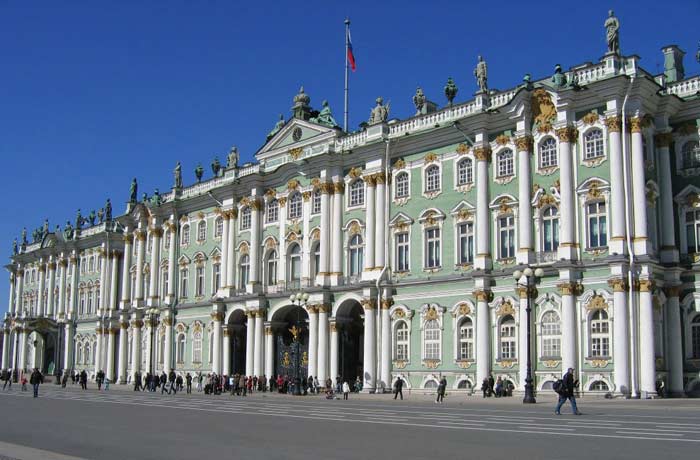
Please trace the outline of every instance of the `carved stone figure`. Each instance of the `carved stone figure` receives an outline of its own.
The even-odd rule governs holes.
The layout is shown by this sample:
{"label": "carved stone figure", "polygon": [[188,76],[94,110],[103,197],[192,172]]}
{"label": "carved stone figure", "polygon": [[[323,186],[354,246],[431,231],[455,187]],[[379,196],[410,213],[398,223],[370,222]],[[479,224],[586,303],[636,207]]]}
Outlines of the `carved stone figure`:
{"label": "carved stone figure", "polygon": [[130,197],[129,202],[132,203],[136,203],[137,199],[137,194],[138,188],[137,179],[133,178],[130,188]]}
{"label": "carved stone figure", "polygon": [[21,241],[23,246],[27,244],[27,232],[26,227],[24,227],[21,234]]}
{"label": "carved stone figure", "polygon": [[451,77],[448,77],[447,83],[444,89],[444,93],[448,101],[448,106],[453,106],[453,101],[457,94],[458,88]]}
{"label": "carved stone figure", "polygon": [[609,15],[607,19],[604,24],[604,26],[606,29],[606,34],[608,53],[613,54],[620,55],[619,32],[620,24],[618,19],[614,15],[613,10],[609,10]]}
{"label": "carved stone figure", "polygon": [[268,140],[275,136],[280,130],[284,127],[285,121],[283,114],[279,114],[279,119],[272,130],[269,132],[266,139]]}
{"label": "carved stone figure", "polygon": [[13,252],[12,250],[13,255],[14,255],[18,254],[18,243],[16,237],[13,242]]}
{"label": "carved stone figure", "polygon": [[38,229],[36,229],[32,231],[32,243],[36,243],[38,239],[39,232]]}
{"label": "carved stone figure", "polygon": [[561,65],[557,64],[555,67],[554,75],[552,76],[551,80],[554,85],[559,88],[566,86],[567,82],[567,77],[562,71]]}
{"label": "carved stone figure", "polygon": [[81,210],[79,209],[78,208],[76,217],[75,228],[76,230],[80,230],[82,227],[83,222],[83,218],[81,214]]}
{"label": "carved stone figure", "polygon": [[182,188],[182,178],[181,165],[179,161],[178,161],[174,170],[174,183],[173,187],[176,188]]}
{"label": "carved stone figure", "polygon": [[92,210],[89,215],[88,218],[88,220],[91,226],[94,226],[95,224],[96,218],[96,214],[95,210]]}
{"label": "carved stone figure", "polygon": [[100,208],[97,212],[98,223],[101,224],[104,222],[104,208]]}
{"label": "carved stone figure", "polygon": [[48,219],[45,219],[43,226],[43,235],[47,235],[49,232],[49,223]]}
{"label": "carved stone figure", "polygon": [[111,221],[112,219],[112,207],[110,199],[107,199],[105,206],[105,220],[107,221]]}
{"label": "carved stone figure", "polygon": [[390,108],[388,103],[385,107],[383,104],[383,98],[379,96],[376,100],[376,106],[372,109],[368,124],[371,125],[384,122],[387,120]]}
{"label": "carved stone figure", "polygon": [[197,182],[201,182],[203,176],[203,172],[204,172],[203,168],[200,162],[200,164],[198,164],[194,172],[195,172],[195,174]]}
{"label": "carved stone figure", "polygon": [[319,113],[317,117],[311,118],[310,121],[326,126],[333,128],[334,127],[338,126],[332,115],[332,113],[327,100],[322,101],[322,109]]}
{"label": "carved stone figure", "polygon": [[147,192],[143,192],[142,196],[142,200],[141,200],[144,204],[148,202],[148,196]]}
{"label": "carved stone figure", "polygon": [[73,227],[70,222],[71,221],[67,221],[63,231],[64,239],[67,240],[72,239],[73,235]]}
{"label": "carved stone figure", "polygon": [[162,203],[162,198],[159,192],[159,188],[156,188],[152,197],[151,198],[151,204],[155,205],[156,206],[160,206]]}
{"label": "carved stone figure", "polygon": [[218,157],[215,157],[211,164],[211,168],[214,176],[217,177],[219,176],[219,173],[221,169],[221,165],[219,161]]}
{"label": "carved stone figure", "polygon": [[299,91],[299,93],[293,98],[294,104],[292,108],[293,117],[307,120],[310,118],[311,109],[309,105],[310,101],[310,98],[304,91],[303,85]]}
{"label": "carved stone figure", "polygon": [[483,93],[487,92],[488,88],[487,83],[487,65],[482,56],[478,56],[478,62],[476,67],[473,72],[478,84],[479,88],[479,93]]}
{"label": "carved stone figure", "polygon": [[227,160],[227,168],[236,168],[238,167],[239,155],[238,150],[236,146],[232,146],[228,155]]}
{"label": "carved stone figure", "polygon": [[412,99],[417,111],[415,115],[419,115],[423,113],[423,109],[427,100],[421,87],[418,87],[415,94]]}

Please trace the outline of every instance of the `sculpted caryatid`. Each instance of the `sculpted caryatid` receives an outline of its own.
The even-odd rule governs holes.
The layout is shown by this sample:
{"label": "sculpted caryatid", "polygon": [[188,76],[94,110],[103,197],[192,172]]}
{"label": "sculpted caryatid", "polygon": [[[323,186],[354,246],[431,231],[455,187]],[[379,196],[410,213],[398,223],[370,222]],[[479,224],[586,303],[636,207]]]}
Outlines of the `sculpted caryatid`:
{"label": "sculpted caryatid", "polygon": [[479,92],[486,92],[488,88],[487,85],[487,67],[486,63],[483,59],[482,56],[478,56],[478,62],[476,67],[474,70],[474,75],[476,78],[479,88]]}
{"label": "sculpted caryatid", "polygon": [[620,24],[618,19],[614,15],[613,10],[609,10],[609,16],[605,22],[606,34],[608,53],[618,54],[620,53],[619,36],[619,32]]}

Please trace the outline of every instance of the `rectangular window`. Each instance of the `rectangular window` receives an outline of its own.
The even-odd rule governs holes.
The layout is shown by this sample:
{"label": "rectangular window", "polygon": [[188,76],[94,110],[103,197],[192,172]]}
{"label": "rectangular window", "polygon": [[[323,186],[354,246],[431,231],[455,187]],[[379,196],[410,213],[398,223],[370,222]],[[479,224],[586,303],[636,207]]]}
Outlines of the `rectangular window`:
{"label": "rectangular window", "polygon": [[458,225],[458,264],[463,265],[473,263],[474,257],[473,251],[474,243],[474,238],[473,223],[463,223]]}
{"label": "rectangular window", "polygon": [[435,228],[426,230],[426,240],[425,263],[425,268],[436,268],[440,267],[440,229]]}
{"label": "rectangular window", "polygon": [[441,359],[440,346],[440,333],[439,329],[429,329],[425,331],[425,359]]}
{"label": "rectangular window", "polygon": [[596,337],[592,339],[592,357],[605,357],[609,356],[609,339],[606,337]]}
{"label": "rectangular window", "polygon": [[185,298],[189,297],[188,296],[188,269],[182,269],[181,272],[180,293],[180,297]]}
{"label": "rectangular window", "polygon": [[513,175],[514,173],[513,154],[511,150],[506,150],[498,155],[497,160],[497,177],[505,177]]}
{"label": "rectangular window", "polygon": [[408,327],[398,328],[397,334],[396,353],[396,360],[408,360]]}
{"label": "rectangular window", "polygon": [[396,244],[396,271],[402,272],[409,271],[409,244],[408,233],[400,233],[395,236]]}
{"label": "rectangular window", "polygon": [[559,219],[552,218],[550,219],[545,219],[543,223],[543,231],[544,235],[543,248],[544,252],[553,252],[558,249],[559,241],[559,237],[558,233],[559,229]]}
{"label": "rectangular window", "polygon": [[515,254],[515,237],[514,216],[506,216],[499,218],[499,258],[504,259],[513,258]]}
{"label": "rectangular window", "polygon": [[700,211],[690,211],[692,212],[687,212],[685,217],[686,227],[687,253],[692,254],[700,252],[700,248],[698,244],[700,240]]}
{"label": "rectangular window", "polygon": [[169,283],[169,279],[168,271],[167,269],[163,269],[162,274],[162,281],[161,285],[162,287],[162,291],[161,298],[163,299],[168,295]]}
{"label": "rectangular window", "polygon": [[319,191],[315,191],[312,195],[312,208],[311,213],[314,214],[319,214],[321,211],[321,194]]}
{"label": "rectangular window", "polygon": [[596,202],[596,203],[587,204],[589,229],[589,247],[592,248],[607,247],[607,222],[606,206],[604,202]]}
{"label": "rectangular window", "polygon": [[199,265],[196,269],[196,296],[199,297],[204,295],[204,267]]}
{"label": "rectangular window", "polygon": [[561,356],[560,342],[560,338],[544,338],[543,341],[543,348],[542,352],[544,357],[557,357]]}
{"label": "rectangular window", "polygon": [[214,294],[217,292],[221,285],[221,279],[220,270],[221,264],[217,263],[212,265],[212,277],[213,281],[212,294]]}
{"label": "rectangular window", "polygon": [[244,208],[241,213],[240,224],[240,229],[243,230],[249,229],[251,226],[251,213],[250,208]]}

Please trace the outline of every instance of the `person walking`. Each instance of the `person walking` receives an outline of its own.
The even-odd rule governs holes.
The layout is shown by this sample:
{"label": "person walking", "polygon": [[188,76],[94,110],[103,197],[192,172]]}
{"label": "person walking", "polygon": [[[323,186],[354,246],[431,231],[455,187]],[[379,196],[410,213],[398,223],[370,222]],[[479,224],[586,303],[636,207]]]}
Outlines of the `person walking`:
{"label": "person walking", "polygon": [[62,388],[66,388],[68,376],[68,373],[66,372],[63,373],[61,384]]}
{"label": "person walking", "polygon": [[344,381],[342,385],[343,398],[344,400],[348,400],[350,389],[350,387],[347,381]]}
{"label": "person walking", "polygon": [[394,400],[396,400],[398,395],[399,397],[400,395],[400,399],[403,400],[403,395],[402,391],[403,383],[403,379],[399,377],[400,378],[397,378],[394,384]]}
{"label": "person walking", "polygon": [[574,378],[574,368],[569,368],[567,372],[563,377],[559,387],[559,397],[555,412],[556,415],[561,415],[560,410],[564,403],[569,400],[571,404],[574,415],[581,415],[581,412],[578,410],[574,394],[575,388],[579,385],[579,381]]}
{"label": "person walking", "polygon": [[2,380],[4,381],[3,388],[3,392],[6,388],[11,389],[11,383],[12,385],[11,378],[11,370],[3,370],[2,373]]}
{"label": "person walking", "polygon": [[108,391],[109,390],[109,386],[111,382],[109,378],[110,377],[105,377],[104,380],[104,391]]}
{"label": "person walking", "polygon": [[202,374],[200,370],[197,374],[197,392],[202,392],[203,375]]}
{"label": "person walking", "polygon": [[101,370],[99,370],[96,375],[96,382],[98,387],[98,391],[101,391],[103,380],[104,382],[104,377],[105,375],[103,371]]}
{"label": "person walking", "polygon": [[171,369],[168,375],[169,388],[168,393],[169,395],[174,392],[176,395],[177,391],[176,382],[176,377],[177,377],[173,369]]}
{"label": "person walking", "polygon": [[83,369],[81,372],[79,377],[81,389],[83,390],[87,390],[87,378],[88,380],[87,372]]}
{"label": "person walking", "polygon": [[44,380],[43,376],[40,371],[36,368],[35,367],[30,377],[30,384],[32,385],[33,389],[33,397],[36,398],[38,397],[39,385],[44,382],[42,381]]}
{"label": "person walking", "polygon": [[435,402],[438,403],[442,404],[443,402],[446,390],[447,382],[446,378],[443,376],[440,381],[438,386],[437,393],[437,398]]}
{"label": "person walking", "polygon": [[489,396],[495,395],[494,394],[494,388],[495,382],[494,378],[492,374],[490,374],[488,380],[488,392]]}
{"label": "person walking", "polygon": [[186,374],[186,394],[191,394],[192,388],[192,377],[188,371]]}

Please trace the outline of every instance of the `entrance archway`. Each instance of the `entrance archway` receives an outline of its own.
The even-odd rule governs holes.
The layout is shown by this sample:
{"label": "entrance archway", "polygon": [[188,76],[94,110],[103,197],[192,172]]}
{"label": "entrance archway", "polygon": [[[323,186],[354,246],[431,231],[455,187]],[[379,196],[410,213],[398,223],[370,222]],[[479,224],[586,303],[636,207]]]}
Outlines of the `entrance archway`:
{"label": "entrance archway", "polygon": [[[338,331],[338,371],[342,381],[346,381],[352,386],[355,381],[359,376],[362,382],[363,368],[364,344],[364,311],[360,303],[354,300],[350,300],[342,304],[339,308],[336,314],[336,327]],[[334,379],[338,376],[333,376]]]}
{"label": "entrance archway", "polygon": [[297,353],[292,334],[290,330],[295,326],[302,331],[299,336],[300,370],[300,378],[305,379],[308,374],[308,312],[303,308],[296,305],[290,305],[275,312],[271,323],[274,340],[275,351],[274,356],[274,369],[275,375],[287,376],[291,379],[295,374],[295,361]]}
{"label": "entrance archway", "polygon": [[230,361],[227,366],[230,371],[230,375],[237,374],[241,374],[245,375],[246,369],[247,324],[247,318],[244,310],[236,310],[230,316],[227,325],[229,337],[229,344],[230,350],[229,357]]}

